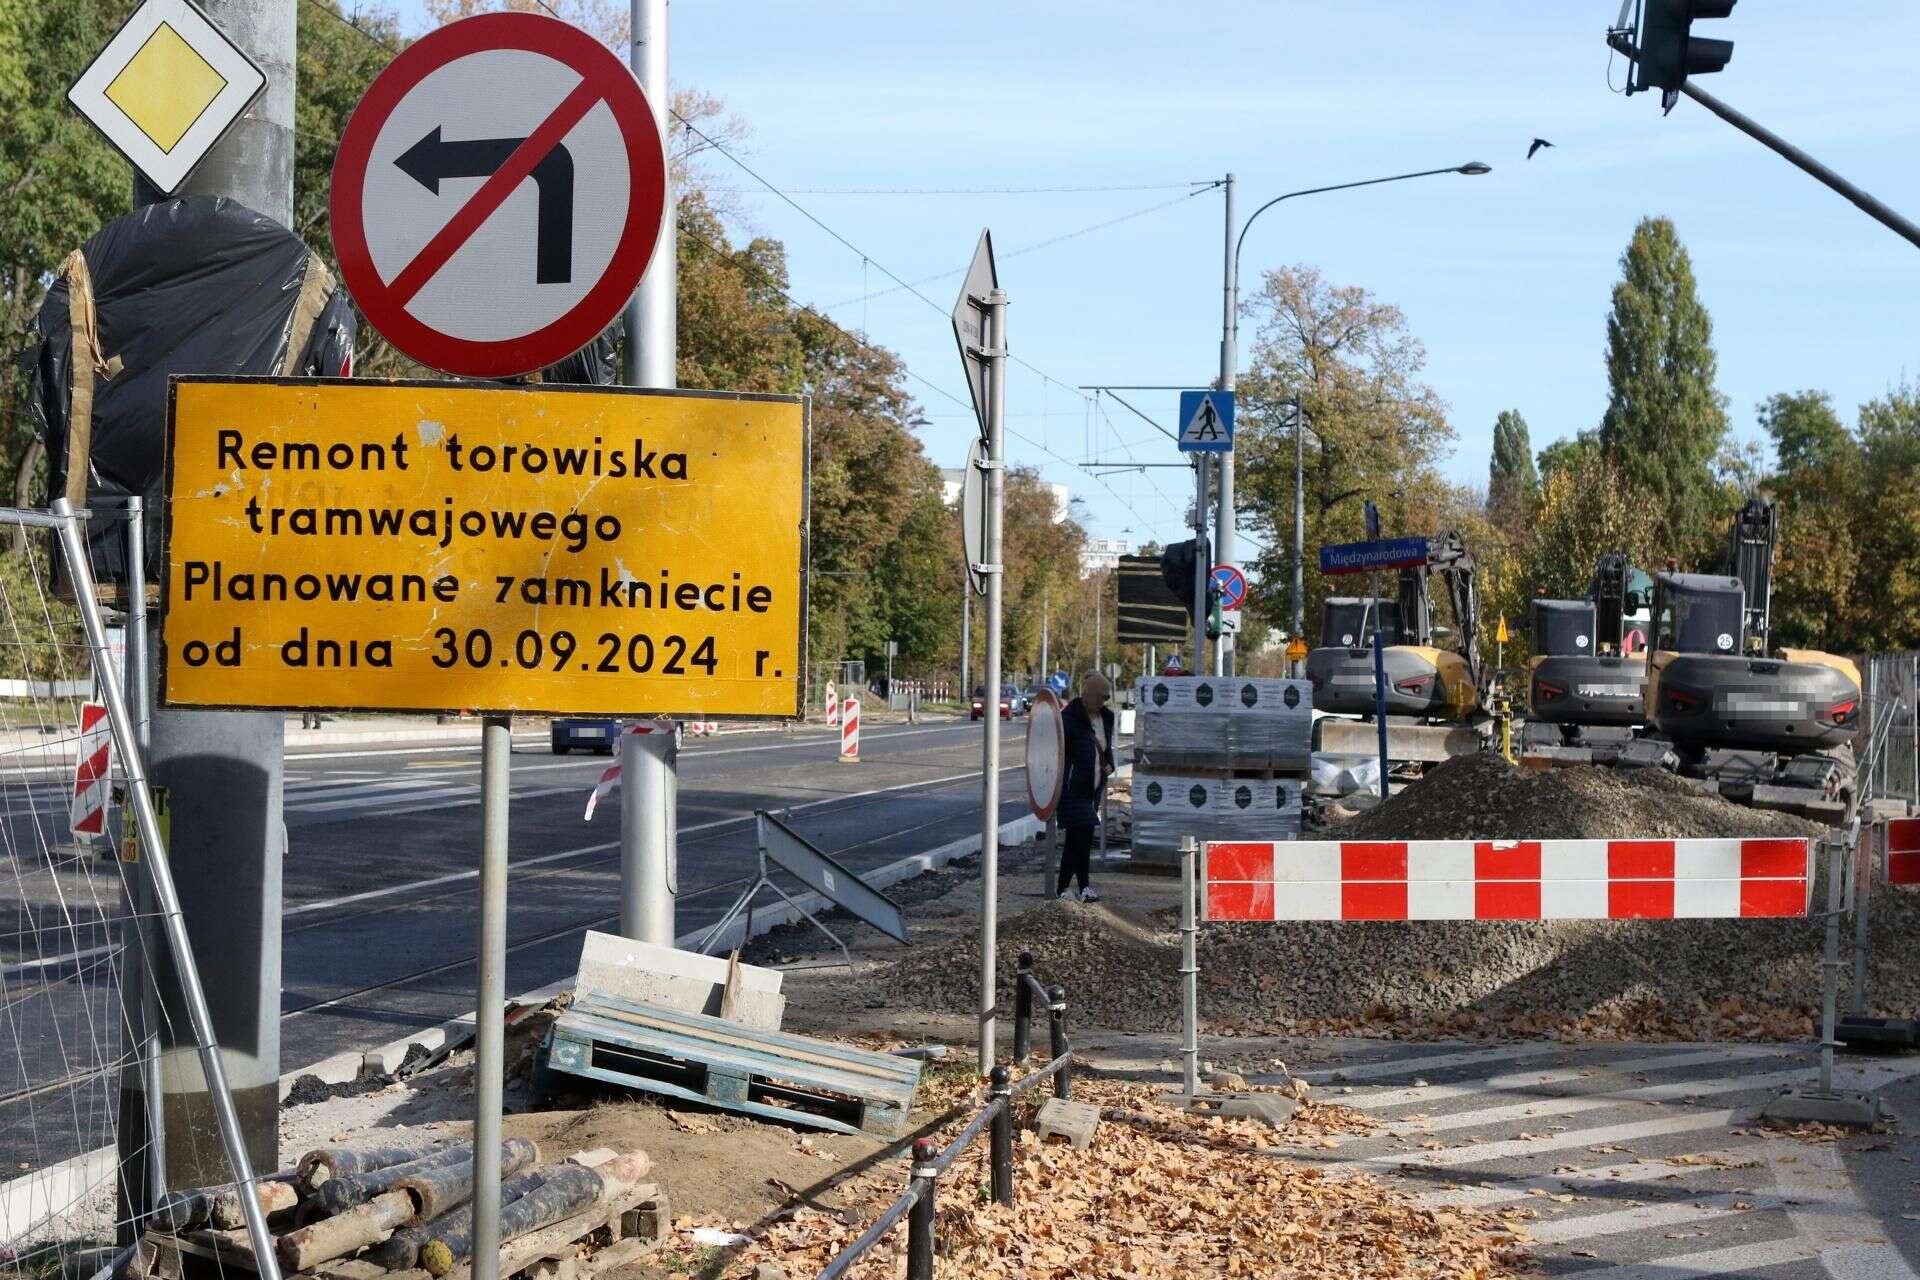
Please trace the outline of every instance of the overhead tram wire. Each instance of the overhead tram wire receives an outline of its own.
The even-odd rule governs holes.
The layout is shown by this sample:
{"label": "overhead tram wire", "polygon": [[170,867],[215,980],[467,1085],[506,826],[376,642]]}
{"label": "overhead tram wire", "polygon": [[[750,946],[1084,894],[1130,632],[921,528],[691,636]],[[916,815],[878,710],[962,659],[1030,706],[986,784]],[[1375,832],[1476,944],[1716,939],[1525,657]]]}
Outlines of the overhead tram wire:
{"label": "overhead tram wire", "polygon": [[[688,131],[696,135],[836,240],[942,315],[947,312],[918,289],[870,257],[734,155],[726,147],[669,107],[670,114]],[[1076,469],[1101,485],[1128,513],[1145,522],[1147,518],[1130,504],[1101,476],[1008,425],[1005,429],[1009,435],[1035,448],[1057,462]],[[885,349],[847,330],[817,309],[795,299],[779,281],[755,263],[747,262],[792,306],[812,313],[857,346],[882,353]],[[308,4],[395,57],[400,51],[343,13],[318,0],[307,0]],[[973,404],[910,368],[903,359],[898,362],[905,375],[972,414]],[[677,230],[706,246],[714,254],[737,268],[744,264],[735,252],[724,249],[683,224]],[[1010,354],[1009,358],[1042,379],[1085,399],[1084,393],[1052,377],[1028,361]]]}

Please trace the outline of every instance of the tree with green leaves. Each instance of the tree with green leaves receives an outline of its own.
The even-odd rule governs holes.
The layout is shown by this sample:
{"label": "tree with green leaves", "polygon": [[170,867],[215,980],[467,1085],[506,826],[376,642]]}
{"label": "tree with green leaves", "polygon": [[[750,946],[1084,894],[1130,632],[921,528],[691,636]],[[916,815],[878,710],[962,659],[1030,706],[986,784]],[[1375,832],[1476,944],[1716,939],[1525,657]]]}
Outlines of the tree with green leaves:
{"label": "tree with green leaves", "polygon": [[1495,522],[1509,529],[1523,529],[1531,519],[1538,501],[1539,483],[1527,423],[1518,410],[1503,410],[1497,416],[1493,431],[1486,508]]}
{"label": "tree with green leaves", "polygon": [[[1359,287],[1331,285],[1315,267],[1297,266],[1270,271],[1247,307],[1259,324],[1247,371],[1241,379],[1236,436],[1237,494],[1241,515],[1267,550],[1254,557],[1253,568],[1262,583],[1291,584],[1295,458],[1291,400],[1297,398],[1311,432],[1305,449],[1305,554],[1310,563],[1319,544],[1363,537],[1363,498],[1378,502],[1387,532],[1429,533],[1414,508],[1439,482],[1436,463],[1455,438],[1441,400],[1421,379],[1426,356],[1401,310]],[[1257,594],[1252,606],[1254,621],[1285,630],[1292,625],[1289,587]],[[1311,570],[1304,575],[1306,627],[1317,634],[1320,603],[1329,592],[1325,578]]]}
{"label": "tree with green leaves", "polygon": [[1654,495],[1632,483],[1610,457],[1596,450],[1584,455],[1570,465],[1550,470],[1543,484],[1541,505],[1526,558],[1526,579],[1531,586],[1551,598],[1580,598],[1587,593],[1599,556],[1612,552],[1625,553],[1633,564],[1651,571],[1662,566],[1657,529],[1660,508]]}
{"label": "tree with green leaves", "polygon": [[1668,218],[1645,218],[1638,224],[1621,259],[1622,278],[1614,287],[1606,331],[1607,404],[1597,441],[1628,485],[1655,498],[1662,544],[1684,559],[1696,558],[1716,536],[1711,526],[1718,495],[1713,465],[1729,427],[1724,398],[1715,385],[1717,367],[1710,316],[1697,295],[1691,260]]}

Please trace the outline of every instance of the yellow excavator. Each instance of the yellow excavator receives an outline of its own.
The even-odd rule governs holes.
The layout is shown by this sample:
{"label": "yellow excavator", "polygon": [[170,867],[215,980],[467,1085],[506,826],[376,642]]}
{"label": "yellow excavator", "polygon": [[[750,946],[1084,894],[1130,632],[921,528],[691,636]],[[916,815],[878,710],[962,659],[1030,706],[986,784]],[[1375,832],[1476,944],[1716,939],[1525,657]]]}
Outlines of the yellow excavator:
{"label": "yellow excavator", "polygon": [[[1479,598],[1475,560],[1459,534],[1451,531],[1429,538],[1427,564],[1399,570],[1398,599],[1333,598],[1324,606],[1321,644],[1306,656],[1305,672],[1313,687],[1314,710],[1328,716],[1372,719],[1376,711],[1372,634],[1377,628],[1387,643],[1384,653],[1390,758],[1398,760],[1431,761],[1478,749],[1478,729],[1487,719],[1482,702],[1483,671],[1478,628]],[[1372,752],[1378,733],[1372,728],[1348,730],[1331,720],[1321,720],[1318,730],[1322,750]],[[1446,592],[1455,625],[1451,631],[1435,622],[1432,586],[1437,580]]]}
{"label": "yellow excavator", "polygon": [[1645,689],[1648,729],[1620,758],[1623,765],[1660,765],[1708,782],[1729,799],[1836,823],[1846,820],[1854,797],[1856,764],[1851,746],[1862,718],[1862,681],[1856,665],[1845,657],[1809,649],[1771,649],[1771,582],[1778,527],[1775,504],[1754,498],[1733,520],[1726,575],[1662,573],[1655,577],[1652,616],[1653,637]]}

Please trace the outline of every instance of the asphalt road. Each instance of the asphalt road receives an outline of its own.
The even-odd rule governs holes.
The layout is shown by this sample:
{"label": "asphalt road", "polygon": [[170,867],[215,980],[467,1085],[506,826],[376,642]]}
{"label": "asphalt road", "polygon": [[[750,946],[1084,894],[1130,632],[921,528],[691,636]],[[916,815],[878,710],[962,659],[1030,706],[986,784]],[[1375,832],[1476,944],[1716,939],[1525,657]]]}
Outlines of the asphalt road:
{"label": "asphalt road", "polygon": [[[286,771],[281,1068],[289,1072],[345,1050],[364,1050],[473,1009],[480,804],[478,746],[299,749],[298,730],[290,729]],[[40,1167],[111,1140],[122,1040],[114,1011],[122,966],[115,921],[125,913],[120,866],[67,844],[64,770],[47,767],[0,779],[0,815],[15,904],[0,940],[6,983],[0,1006],[0,1156],[8,1167]],[[859,765],[840,764],[838,732],[815,728],[733,733],[688,742],[680,755],[678,929],[682,935],[718,920],[755,872],[753,810],[788,810],[794,829],[858,872],[979,832],[980,726],[949,722],[866,726]],[[553,756],[544,732],[516,737],[511,770],[508,991],[518,994],[564,978],[576,970],[582,931],[618,924],[618,796],[586,822],[584,803],[610,758],[594,755]],[[1026,812],[1018,768],[1003,772],[1002,822]]]}
{"label": "asphalt road", "polygon": [[[282,1066],[287,1071],[347,1049],[364,1049],[472,1008],[478,912],[476,885],[479,803],[477,749],[326,752],[289,756],[285,789],[289,842],[284,891]],[[680,756],[680,886],[677,927],[682,934],[716,921],[755,872],[752,811],[791,809],[795,829],[857,872],[978,832],[979,726],[949,723],[867,728],[859,765],[839,764],[837,734],[815,728],[690,739]],[[517,739],[511,775],[508,990],[523,992],[564,977],[576,969],[581,931],[618,923],[618,801],[584,821],[584,802],[609,759],[597,756],[554,757],[542,737]],[[1017,790],[1003,805],[1002,822],[1025,811]]]}

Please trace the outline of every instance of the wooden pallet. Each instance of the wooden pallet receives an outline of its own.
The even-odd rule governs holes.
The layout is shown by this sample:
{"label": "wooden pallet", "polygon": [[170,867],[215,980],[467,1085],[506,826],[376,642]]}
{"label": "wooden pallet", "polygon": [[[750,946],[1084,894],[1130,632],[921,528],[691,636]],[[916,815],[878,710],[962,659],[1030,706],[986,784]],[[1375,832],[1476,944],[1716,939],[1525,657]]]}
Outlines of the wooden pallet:
{"label": "wooden pallet", "polygon": [[552,1092],[555,1072],[830,1131],[893,1138],[905,1133],[921,1070],[917,1061],[782,1032],[755,1029],[710,1016],[645,1005],[595,993],[585,993],[552,1025],[534,1074],[536,1092]]}
{"label": "wooden pallet", "polygon": [[[671,1230],[671,1208],[665,1192],[654,1183],[640,1183],[609,1200],[503,1245],[499,1274],[503,1280],[524,1272],[532,1280],[582,1280],[630,1262],[664,1242]],[[178,1235],[149,1231],[145,1240],[156,1258],[150,1274],[165,1280],[230,1280],[233,1271],[257,1275],[256,1261],[244,1229],[229,1231],[205,1229]],[[328,1261],[296,1276],[312,1280],[425,1280],[425,1270],[390,1272],[371,1263],[350,1258]],[[460,1264],[446,1280],[471,1280],[470,1264]],[[583,1243],[599,1247],[588,1259],[575,1257]]]}

